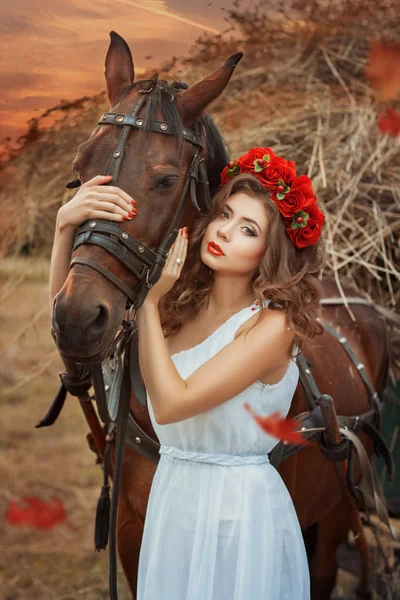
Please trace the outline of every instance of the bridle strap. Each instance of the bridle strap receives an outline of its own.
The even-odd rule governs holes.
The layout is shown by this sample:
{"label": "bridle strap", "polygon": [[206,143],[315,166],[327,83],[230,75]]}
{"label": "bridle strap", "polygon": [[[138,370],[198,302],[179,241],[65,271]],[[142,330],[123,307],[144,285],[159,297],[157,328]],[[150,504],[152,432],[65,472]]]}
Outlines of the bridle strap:
{"label": "bridle strap", "polygon": [[[152,250],[113,222],[105,220],[88,220],[78,229],[72,250],[83,244],[93,244],[101,247],[121,262],[139,282],[133,291],[114,274],[101,264],[91,259],[77,257],[71,261],[70,267],[79,264],[91,267],[100,273],[121,290],[136,309],[142,305],[148,291],[161,275],[169,251],[177,236],[177,229],[183,214],[187,197],[189,193],[195,207],[201,212],[196,195],[197,186],[200,182],[205,192],[204,203],[207,211],[211,206],[207,175],[204,159],[204,141],[197,123],[195,132],[185,129],[181,131],[183,138],[195,146],[196,150],[188,169],[179,201],[173,218],[156,251]],[[128,135],[132,128],[143,128],[146,121],[138,116],[148,97],[143,95],[151,93],[158,81],[151,79],[149,88],[143,87],[139,92],[141,96],[135,104],[129,115],[114,113],[104,113],[97,124],[102,125],[113,125],[123,127],[118,141],[108,161],[105,173],[113,176],[112,182],[114,186],[119,175]],[[151,121],[150,130],[168,135],[176,135],[176,131],[164,121]]]}
{"label": "bridle strap", "polygon": [[[130,128],[143,129],[144,123],[144,119],[140,117],[136,116],[138,111],[133,116],[133,110],[129,115],[110,112],[107,112],[103,114],[98,122],[99,126],[104,124],[122,127],[127,126]],[[172,129],[166,121],[154,120],[152,123],[152,131],[166,135],[175,136],[176,132]],[[181,131],[183,138],[195,145],[200,146],[201,144],[196,133],[188,129],[184,129]]]}
{"label": "bridle strap", "polygon": [[133,303],[135,299],[135,296],[133,292],[124,282],[114,275],[114,274],[99,263],[89,258],[85,257],[75,257],[71,262],[71,267],[75,264],[79,264],[89,266],[97,271],[110,281],[124,293]]}
{"label": "bridle strap", "polygon": [[[114,185],[118,178],[124,154],[125,147],[128,136],[131,130],[131,125],[127,123],[124,125],[116,146],[109,158],[104,175],[112,175],[113,179],[112,180]],[[128,118],[135,119],[135,118],[148,98],[141,96],[134,106]],[[100,123],[105,125],[105,120],[100,119]]]}

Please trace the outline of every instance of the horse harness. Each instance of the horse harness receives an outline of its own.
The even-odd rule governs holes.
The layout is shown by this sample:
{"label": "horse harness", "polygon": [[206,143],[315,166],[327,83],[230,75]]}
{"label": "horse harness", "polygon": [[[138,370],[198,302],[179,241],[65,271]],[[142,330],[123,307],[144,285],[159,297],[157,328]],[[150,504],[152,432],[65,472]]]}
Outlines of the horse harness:
{"label": "horse harness", "polygon": [[[87,220],[77,231],[72,251],[84,244],[91,244],[101,247],[118,260],[139,281],[132,291],[124,282],[108,269],[94,259],[79,256],[72,259],[70,267],[77,264],[87,266],[97,271],[126,295],[129,312],[128,320],[123,321],[121,330],[114,341],[112,350],[114,375],[111,385],[105,383],[101,362],[90,366],[82,365],[77,379],[72,378],[66,373],[61,374],[61,387],[46,416],[36,427],[48,426],[54,423],[62,409],[67,391],[85,398],[81,403],[91,399],[87,394],[93,382],[98,413],[105,426],[107,445],[103,456],[104,464],[104,480],[96,514],[95,545],[98,550],[105,548],[109,538],[110,568],[110,600],[117,600],[117,573],[116,532],[119,492],[122,474],[123,455],[129,415],[131,380],[136,394],[144,401],[144,389],[140,377],[137,330],[134,320],[130,320],[132,310],[137,310],[143,303],[148,291],[160,278],[168,253],[178,234],[178,229],[189,194],[196,210],[208,212],[211,208],[211,202],[205,161],[206,143],[199,121],[195,123],[195,132],[183,127],[180,131],[166,121],[153,120],[149,123],[139,114],[157,85],[158,75],[154,77],[142,83],[138,99],[129,114],[106,112],[101,117],[97,125],[111,125],[122,128],[118,141],[108,161],[104,175],[113,175],[112,182],[116,185],[130,132],[134,129],[148,131],[181,138],[194,146],[195,150],[187,172],[175,213],[157,249],[153,250],[114,223],[107,220]],[[113,484],[111,507],[109,496],[110,444],[115,438],[115,453],[113,467]],[[80,187],[81,183],[78,178],[66,184],[68,188]],[[105,393],[110,387],[111,399],[110,403]],[[132,370],[134,377],[129,376]]]}
{"label": "horse harness", "polygon": [[[74,378],[65,373],[61,373],[61,387],[47,414],[36,427],[48,426],[54,423],[61,411],[67,392],[79,397],[82,405],[88,403],[96,419],[91,401],[95,399],[100,418],[103,423],[107,443],[104,455],[100,454],[92,434],[88,436],[89,444],[98,454],[99,462],[104,462],[104,479],[96,514],[95,541],[96,550],[104,549],[109,541],[110,564],[110,600],[118,600],[117,582],[116,526],[124,447],[126,443],[151,461],[158,463],[160,445],[143,430],[130,412],[130,396],[132,387],[136,398],[142,405],[146,406],[146,393],[140,376],[136,322],[130,320],[131,311],[141,307],[148,291],[161,275],[169,250],[176,238],[177,232],[189,191],[196,210],[210,210],[211,204],[204,158],[205,142],[197,122],[194,131],[184,129],[180,132],[183,138],[196,148],[187,173],[175,214],[158,248],[154,251],[112,222],[104,220],[89,220],[78,229],[72,250],[83,244],[93,244],[103,248],[122,263],[139,281],[133,290],[101,264],[87,257],[73,257],[70,267],[79,264],[91,267],[102,275],[126,295],[129,314],[114,342],[110,360],[92,365],[80,365],[79,375]],[[334,451],[323,444],[323,421],[318,403],[322,396],[305,357],[300,354],[297,359],[301,382],[305,391],[309,411],[297,417],[303,429],[319,430],[304,435],[310,440],[317,440],[325,456],[334,461],[349,458],[348,482],[350,493],[359,498],[359,491],[352,478],[355,448],[360,458],[362,472],[367,484],[362,491],[370,506],[385,516],[376,496],[370,472],[371,468],[363,446],[353,432],[362,431],[372,438],[376,452],[384,458],[389,477],[393,478],[393,461],[385,442],[375,426],[379,428],[382,403],[370,380],[345,339],[324,322],[324,329],[338,340],[359,372],[369,392],[371,409],[363,415],[351,417],[337,417],[343,434],[350,443]],[[119,174],[128,136],[132,129],[143,129],[146,121],[138,115],[158,82],[156,76],[146,82],[139,91],[140,96],[129,114],[104,113],[97,124],[122,127],[122,131],[104,172],[111,175],[115,184]],[[302,447],[279,442],[270,454],[271,462],[276,468],[281,461],[298,452]],[[165,121],[154,121],[147,126],[151,131],[174,136],[178,133]],[[109,496],[110,448],[115,438],[115,449],[111,506]],[[73,180],[66,187],[73,188],[80,185],[80,180]],[[203,207],[198,206],[197,192],[203,195]],[[93,383],[95,396],[87,395]]]}
{"label": "horse harness", "polygon": [[[197,121],[194,132],[184,127],[179,133],[167,121],[154,120],[148,125],[143,117],[139,115],[149,96],[157,85],[157,75],[152,78],[145,82],[139,92],[139,98],[129,114],[106,112],[101,117],[97,125],[111,125],[122,128],[118,141],[108,161],[104,175],[113,175],[112,183],[116,185],[125,153],[128,136],[132,129],[145,130],[175,137],[178,133],[196,148],[188,169],[178,205],[171,222],[158,248],[154,251],[127,232],[122,230],[118,224],[107,220],[88,220],[78,229],[72,250],[83,244],[93,244],[103,248],[122,263],[130,273],[138,279],[138,283],[133,290],[101,264],[87,257],[74,257],[69,267],[79,264],[91,267],[102,275],[125,294],[132,308],[137,309],[142,305],[148,290],[160,277],[169,251],[177,236],[177,230],[185,207],[188,191],[196,210],[210,211],[211,202],[205,162],[205,140]],[[80,179],[67,183],[67,187],[72,188],[80,186]],[[203,202],[200,208],[197,196],[201,194]]]}

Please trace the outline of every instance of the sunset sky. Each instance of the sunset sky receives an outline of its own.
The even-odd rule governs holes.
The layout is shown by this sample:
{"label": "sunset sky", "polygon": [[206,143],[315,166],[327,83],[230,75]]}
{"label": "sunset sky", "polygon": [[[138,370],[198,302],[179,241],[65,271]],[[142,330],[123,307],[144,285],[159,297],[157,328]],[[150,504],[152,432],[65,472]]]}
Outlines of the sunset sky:
{"label": "sunset sky", "polygon": [[0,66],[1,86],[0,111],[0,139],[6,136],[16,137],[25,132],[27,119],[38,115],[63,99],[74,99],[86,94],[94,94],[105,88],[104,71],[104,61],[109,43],[109,31],[114,30],[126,39],[131,49],[137,74],[147,66],[155,66],[175,55],[185,54],[191,45],[204,31],[219,32],[226,28],[223,9],[231,6],[233,0],[120,0],[51,0],[0,0],[1,13],[0,32]]}

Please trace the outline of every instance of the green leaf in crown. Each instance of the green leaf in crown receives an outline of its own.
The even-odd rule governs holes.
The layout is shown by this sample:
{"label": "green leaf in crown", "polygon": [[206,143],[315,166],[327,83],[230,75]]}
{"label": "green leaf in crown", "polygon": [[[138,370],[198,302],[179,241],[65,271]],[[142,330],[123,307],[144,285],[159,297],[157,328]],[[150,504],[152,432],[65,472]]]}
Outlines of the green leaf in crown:
{"label": "green leaf in crown", "polygon": [[277,190],[276,198],[279,200],[283,200],[285,196],[290,190],[291,189],[289,185],[286,185],[283,179],[279,179],[278,183]]}
{"label": "green leaf in crown", "polygon": [[308,218],[309,218],[309,214],[302,210],[294,214],[293,219],[291,224],[291,228],[294,230],[298,228],[302,228],[306,227]]}
{"label": "green leaf in crown", "polygon": [[257,174],[258,173],[265,169],[270,161],[270,156],[269,154],[265,154],[262,158],[258,158],[254,160],[254,170]]}
{"label": "green leaf in crown", "polygon": [[232,178],[240,173],[240,168],[238,163],[237,160],[233,160],[228,163],[228,168],[227,172],[229,177]]}

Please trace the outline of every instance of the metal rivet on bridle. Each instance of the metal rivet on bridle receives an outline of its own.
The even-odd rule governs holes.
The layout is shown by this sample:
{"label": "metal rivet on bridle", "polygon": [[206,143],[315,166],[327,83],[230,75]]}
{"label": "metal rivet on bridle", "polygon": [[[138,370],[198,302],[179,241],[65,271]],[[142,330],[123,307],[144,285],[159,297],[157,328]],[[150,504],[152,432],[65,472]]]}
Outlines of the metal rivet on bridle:
{"label": "metal rivet on bridle", "polygon": [[364,365],[363,363],[359,363],[357,366],[357,369],[360,370],[364,369]]}
{"label": "metal rivet on bridle", "polygon": [[89,224],[89,228],[93,228],[92,229],[96,227],[96,223],[95,221],[91,221]]}
{"label": "metal rivet on bridle", "polygon": [[183,135],[186,135],[187,133],[186,129],[185,131],[184,129],[182,132]]}
{"label": "metal rivet on bridle", "polygon": [[347,342],[347,341],[346,337],[341,337],[339,340],[340,343],[343,344]]}
{"label": "metal rivet on bridle", "polygon": [[114,157],[117,158],[119,157],[121,153],[119,151],[115,151],[113,154]]}
{"label": "metal rivet on bridle", "polygon": [[125,232],[124,231],[121,235],[123,239],[128,239],[128,234]]}
{"label": "metal rivet on bridle", "polygon": [[109,391],[110,388],[109,385],[105,385],[104,388],[106,392]]}
{"label": "metal rivet on bridle", "polygon": [[117,115],[116,120],[118,122],[122,122],[124,120],[124,116],[120,116],[122,115],[118,116]]}
{"label": "metal rivet on bridle", "polygon": [[301,430],[302,431],[306,431],[306,427],[302,427]]}
{"label": "metal rivet on bridle", "polygon": [[136,125],[138,126],[142,126],[144,121],[142,120],[144,119],[139,119],[136,121]]}
{"label": "metal rivet on bridle", "polygon": [[139,444],[141,443],[141,439],[140,437],[136,437],[135,440],[136,443]]}
{"label": "metal rivet on bridle", "polygon": [[138,251],[141,253],[145,252],[144,251],[144,247],[142,246],[138,246]]}
{"label": "metal rivet on bridle", "polygon": [[305,369],[305,372],[309,375],[311,372],[309,369]]}
{"label": "metal rivet on bridle", "polygon": [[103,120],[105,120],[107,117],[106,113],[105,115],[104,113],[101,118]]}
{"label": "metal rivet on bridle", "polygon": [[166,123],[161,123],[160,125],[160,129],[164,131],[167,130],[168,126]]}

